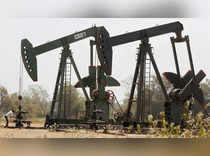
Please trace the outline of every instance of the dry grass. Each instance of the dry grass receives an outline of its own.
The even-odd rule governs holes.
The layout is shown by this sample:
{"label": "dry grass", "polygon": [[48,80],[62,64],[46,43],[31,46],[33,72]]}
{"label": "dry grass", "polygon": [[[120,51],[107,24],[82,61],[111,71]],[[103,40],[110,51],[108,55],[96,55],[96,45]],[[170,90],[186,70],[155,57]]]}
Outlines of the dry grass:
{"label": "dry grass", "polygon": [[[28,129],[24,128],[20,129],[14,128],[4,128],[4,121],[0,121],[0,138],[161,138],[182,137],[184,136],[178,135],[173,135],[173,136],[166,134],[168,135],[156,135],[159,130],[155,130],[155,128],[152,128],[152,133],[148,132],[143,134],[142,132],[138,134],[130,134],[124,133],[119,130],[110,130],[105,134],[104,135],[103,130],[98,130],[96,131],[88,129],[63,129],[59,129],[56,131],[52,132],[47,129],[39,129],[38,127],[43,127],[43,121],[35,120],[37,121],[32,122],[31,128],[32,127],[36,127],[38,128],[36,129]],[[186,133],[188,132],[188,131],[186,131],[185,137],[190,138],[193,136]],[[15,125],[16,124],[10,122],[8,126],[14,127]],[[210,124],[210,119],[209,117],[208,121],[204,121],[209,124]]]}

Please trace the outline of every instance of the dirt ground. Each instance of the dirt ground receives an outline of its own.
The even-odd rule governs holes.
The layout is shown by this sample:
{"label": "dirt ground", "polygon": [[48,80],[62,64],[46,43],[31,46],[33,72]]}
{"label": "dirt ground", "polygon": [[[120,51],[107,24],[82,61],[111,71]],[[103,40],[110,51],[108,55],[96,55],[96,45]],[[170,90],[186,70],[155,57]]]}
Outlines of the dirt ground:
{"label": "dirt ground", "polygon": [[31,128],[26,128],[25,129],[26,125],[23,126],[25,127],[20,129],[18,128],[14,128],[15,124],[10,122],[9,124],[9,128],[4,128],[5,121],[1,121],[0,124],[0,138],[160,138],[160,136],[158,137],[154,135],[150,134],[152,133],[156,133],[151,131],[150,132],[146,130],[146,134],[130,134],[124,133],[119,130],[109,130],[105,135],[104,130],[97,130],[97,131],[89,129],[79,129],[71,128],[59,129],[52,131],[43,128],[44,123],[40,121],[32,121]]}
{"label": "dirt ground", "polygon": [[103,131],[104,130],[98,130],[96,131],[88,129],[79,129],[81,130],[73,129],[60,129],[57,131],[51,132],[47,129],[43,129],[43,123],[40,123],[36,122],[31,124],[31,127],[34,129],[21,128],[23,129],[14,128],[15,124],[13,123],[9,123],[9,128],[4,128],[4,123],[1,122],[0,125],[0,138],[144,138],[147,136],[140,134],[125,134],[118,131],[109,131],[108,134],[104,134]]}

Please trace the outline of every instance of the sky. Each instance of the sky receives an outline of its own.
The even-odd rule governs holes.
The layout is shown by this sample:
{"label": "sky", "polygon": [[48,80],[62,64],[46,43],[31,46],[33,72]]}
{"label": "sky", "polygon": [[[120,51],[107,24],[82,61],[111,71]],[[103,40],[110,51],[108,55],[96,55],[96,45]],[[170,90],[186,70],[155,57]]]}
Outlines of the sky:
{"label": "sky", "polygon": [[[1,68],[0,73],[0,84],[7,88],[10,94],[18,91],[19,81],[19,71],[20,45],[21,39],[27,38],[35,47],[39,45],[90,27],[94,25],[103,26],[109,31],[110,36],[113,36],[142,29],[172,22],[179,21],[184,25],[184,30],[183,35],[189,35],[195,70],[196,73],[202,68],[207,75],[207,78],[210,78],[210,68],[209,55],[210,49],[209,45],[210,41],[210,33],[208,30],[210,26],[210,22],[208,19],[200,18],[172,18],[168,19],[164,18],[131,18],[129,19],[123,18],[69,18],[6,18],[2,20],[0,32],[1,35],[0,40],[1,43],[0,50],[1,59],[0,64]],[[130,43],[114,47],[113,48],[113,65],[112,76],[118,80],[122,85],[119,87],[111,88],[115,93],[119,100],[122,102],[125,94],[128,90],[122,82],[133,77],[135,68],[137,48],[140,43],[140,41]],[[29,85],[37,84],[43,86],[48,92],[51,98],[53,94],[58,69],[61,47],[41,55],[37,56],[38,68],[38,82],[33,82],[24,69],[23,80],[23,89],[27,89]],[[170,39],[175,34],[168,34],[155,37],[150,39],[153,49],[154,57],[158,66],[160,73],[167,72],[165,71],[175,72],[175,67]],[[90,63],[89,56],[89,40],[94,38],[90,38],[71,44],[70,46],[77,66],[82,77],[88,76],[88,67]],[[181,43],[177,45],[177,51],[182,75],[190,69],[186,48],[185,44]],[[72,71],[72,84],[76,84],[77,80],[75,73]]]}
{"label": "sky", "polygon": [[43,18],[44,17],[62,18],[63,17],[67,18],[71,17],[114,17],[129,18],[127,17],[149,18],[154,17],[152,18],[185,17],[199,17],[203,16],[208,17],[209,7],[210,2],[205,0],[205,2],[197,0],[186,0],[182,1],[176,0],[132,0],[129,1],[125,0],[79,0],[74,1],[64,0],[38,0],[34,1],[30,0],[20,0],[16,1],[12,0],[2,0],[0,8],[0,17],[28,17],[30,18],[39,17]]}

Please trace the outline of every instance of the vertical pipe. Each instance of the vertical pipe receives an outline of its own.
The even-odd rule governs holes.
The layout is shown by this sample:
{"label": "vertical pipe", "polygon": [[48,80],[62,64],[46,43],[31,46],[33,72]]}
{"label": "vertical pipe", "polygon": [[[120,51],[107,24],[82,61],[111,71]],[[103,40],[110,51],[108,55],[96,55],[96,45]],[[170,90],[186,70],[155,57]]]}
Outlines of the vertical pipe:
{"label": "vertical pipe", "polygon": [[174,37],[171,37],[170,39],[171,41],[173,52],[175,64],[177,73],[177,74],[180,78],[180,71],[178,61],[176,50],[175,44]]}
{"label": "vertical pipe", "polygon": [[189,58],[191,68],[192,74],[193,72],[193,77],[195,77],[194,67],[192,57],[190,46],[189,40],[189,36],[185,36],[185,39],[187,47]]}
{"label": "vertical pipe", "polygon": [[93,45],[95,42],[96,41],[90,40],[90,66],[93,66]]}
{"label": "vertical pipe", "polygon": [[19,92],[18,90],[20,96],[22,93],[23,77],[23,67],[22,58],[20,55],[20,63],[19,76]]}
{"label": "vertical pipe", "polygon": [[150,91],[151,87],[150,89],[151,85],[151,62],[149,58],[148,57],[149,65],[149,80],[148,93],[149,107],[149,114],[153,113],[152,112],[151,107],[151,96],[150,98],[151,94],[151,89]]}
{"label": "vertical pipe", "polygon": [[69,98],[69,118],[71,118],[71,116],[72,110],[71,112],[72,106],[72,82],[71,84],[72,78],[72,65],[70,60],[70,80],[69,87],[70,85],[70,90],[69,95],[70,93]]}
{"label": "vertical pipe", "polygon": [[63,103],[63,107],[64,111],[63,109],[64,113],[64,119],[66,119],[66,116],[67,112],[66,114],[67,109],[66,111],[67,106],[66,108],[67,102],[67,98],[66,100],[67,94],[67,58],[66,58],[64,66],[64,92]]}
{"label": "vertical pipe", "polygon": [[[18,90],[19,94],[18,92],[19,96],[22,96],[23,82],[23,67],[22,58],[20,55],[20,63],[19,76],[19,92]],[[19,99],[18,97],[18,101],[20,106],[22,102],[22,98]]]}

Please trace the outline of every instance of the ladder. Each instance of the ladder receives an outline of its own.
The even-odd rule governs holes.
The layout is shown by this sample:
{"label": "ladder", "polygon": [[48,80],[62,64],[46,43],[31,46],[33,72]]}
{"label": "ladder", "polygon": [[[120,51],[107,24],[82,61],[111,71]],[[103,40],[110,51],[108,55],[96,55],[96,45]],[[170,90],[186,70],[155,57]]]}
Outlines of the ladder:
{"label": "ladder", "polygon": [[[59,68],[59,72],[57,78],[56,85],[53,98],[52,104],[51,111],[54,115],[53,116],[58,118],[59,119],[63,118],[66,119],[71,117],[71,110],[72,106],[71,93],[72,88],[71,87],[71,76],[72,64],[70,60],[70,59],[65,52],[62,52],[61,55]],[[55,108],[53,111],[54,106],[55,104]]]}
{"label": "ladder", "polygon": [[72,101],[72,91],[71,86],[72,88],[71,80],[71,76],[72,66],[71,62],[69,58],[67,58],[66,61],[65,69],[64,82],[64,102],[63,100],[64,104],[64,114],[65,114],[64,118],[71,118]]}
{"label": "ladder", "polygon": [[[142,51],[142,52],[139,53],[140,57],[141,57],[141,61],[140,66],[144,66],[139,69],[142,70],[143,68],[143,72],[142,72],[139,71],[137,87],[137,99],[136,120],[140,122],[145,122],[147,119],[148,114],[152,113],[151,112],[151,100],[150,96],[151,96],[150,90],[151,80],[151,61],[149,56],[148,53],[146,53]],[[141,76],[140,72],[141,73],[143,74]],[[139,48],[138,50],[140,50]]]}
{"label": "ladder", "polygon": [[145,96],[144,94],[145,98],[144,96],[145,103],[146,105],[144,111],[145,109],[145,114],[146,118],[150,113],[151,115],[151,89],[150,91],[151,87],[150,89],[151,81],[151,61],[148,54],[146,56],[145,67],[144,84]]}

